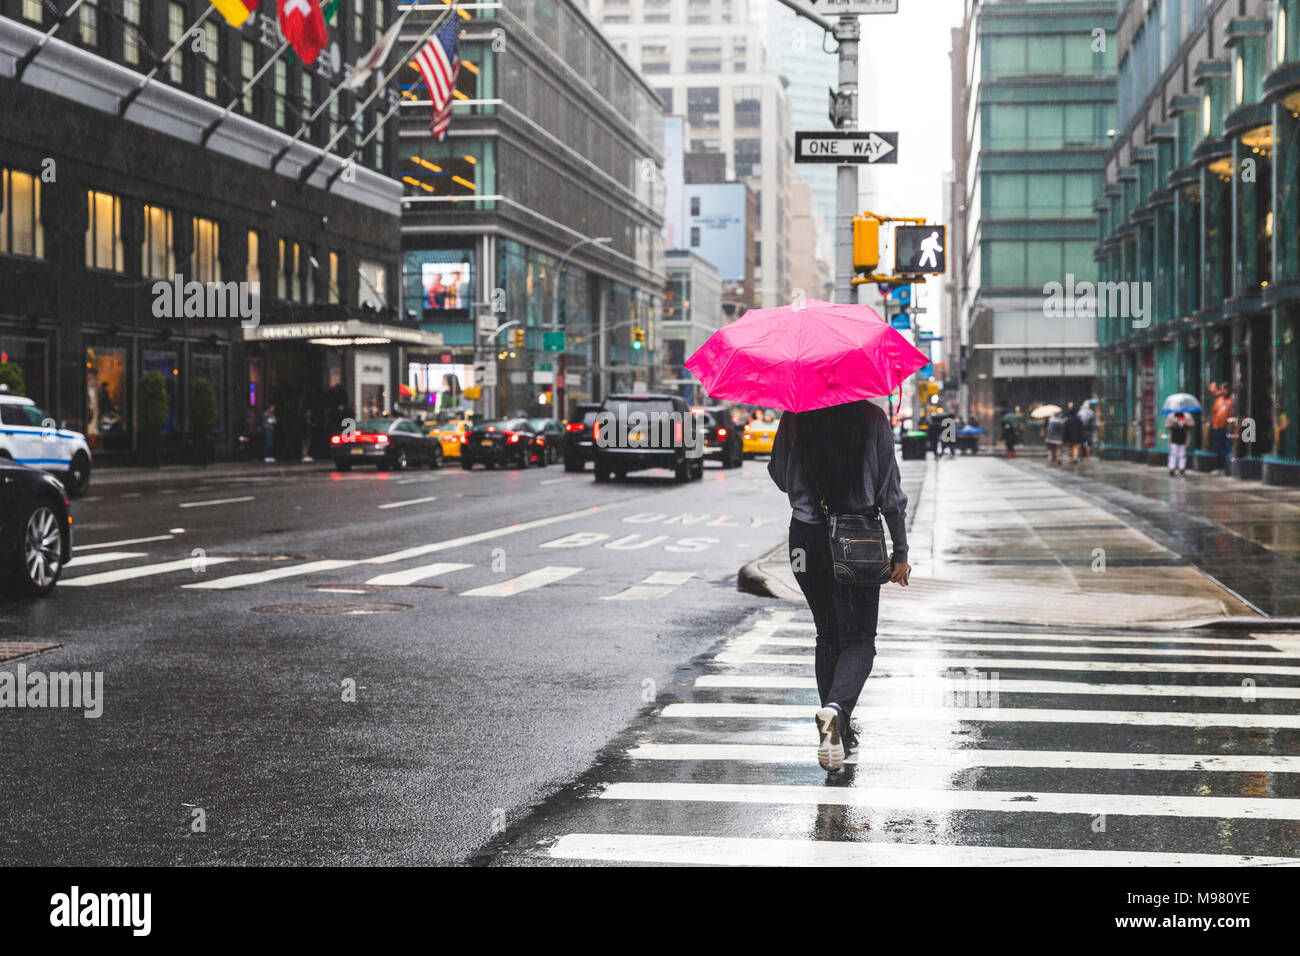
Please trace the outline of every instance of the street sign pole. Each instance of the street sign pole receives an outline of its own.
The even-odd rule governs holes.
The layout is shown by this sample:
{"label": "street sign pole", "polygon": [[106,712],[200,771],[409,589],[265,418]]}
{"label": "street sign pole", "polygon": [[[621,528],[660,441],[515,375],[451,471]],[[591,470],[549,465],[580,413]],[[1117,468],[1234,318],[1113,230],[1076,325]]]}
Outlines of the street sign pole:
{"label": "street sign pole", "polygon": [[[835,300],[842,303],[854,303],[858,297],[852,280],[854,273],[853,248],[853,218],[858,212],[858,167],[853,163],[838,166],[837,178],[836,254]],[[841,130],[855,130],[858,122],[858,56],[860,36],[860,24],[856,15],[840,15],[833,33],[838,43],[839,71],[838,97],[841,110]]]}

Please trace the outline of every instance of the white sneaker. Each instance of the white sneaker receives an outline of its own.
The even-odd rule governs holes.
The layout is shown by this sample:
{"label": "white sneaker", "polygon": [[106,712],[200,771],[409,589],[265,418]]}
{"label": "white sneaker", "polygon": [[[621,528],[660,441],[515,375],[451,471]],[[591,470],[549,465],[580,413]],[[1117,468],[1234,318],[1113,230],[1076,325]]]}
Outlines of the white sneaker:
{"label": "white sneaker", "polygon": [[820,766],[828,772],[838,772],[842,769],[845,753],[839,725],[842,715],[838,708],[827,706],[818,710],[815,715],[819,733],[818,760]]}

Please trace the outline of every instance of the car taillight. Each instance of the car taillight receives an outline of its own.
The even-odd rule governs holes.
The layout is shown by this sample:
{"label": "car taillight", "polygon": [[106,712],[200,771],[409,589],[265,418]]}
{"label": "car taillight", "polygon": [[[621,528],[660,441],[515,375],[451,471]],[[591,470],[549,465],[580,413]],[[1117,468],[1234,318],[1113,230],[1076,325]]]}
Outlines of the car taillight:
{"label": "car taillight", "polygon": [[743,439],[747,441],[752,439],[752,435],[748,430],[743,433]]}
{"label": "car taillight", "polygon": [[467,444],[469,439],[468,433],[462,433],[459,437],[459,442],[462,444]]}
{"label": "car taillight", "polygon": [[721,427],[717,429],[717,437],[721,439],[726,437],[728,433],[727,429],[725,427]]}
{"label": "car taillight", "polygon": [[592,441],[599,441],[600,426],[600,422],[595,422],[592,427]]}
{"label": "car taillight", "polygon": [[681,443],[683,438],[683,427],[682,422],[676,421],[674,424],[674,443]]}
{"label": "car taillight", "polygon": [[566,431],[569,432],[578,431],[582,430],[583,426],[581,423],[567,423],[566,426]]}
{"label": "car taillight", "polygon": [[341,435],[333,435],[330,440],[332,445],[337,445],[342,443],[343,439]]}
{"label": "car taillight", "polygon": [[389,439],[388,435],[378,435],[373,437],[374,443],[380,444],[384,444],[388,443]]}
{"label": "car taillight", "polygon": [[544,446],[545,442],[544,438],[538,438],[538,444],[542,446]]}
{"label": "car taillight", "polygon": [[511,444],[518,443],[520,439],[520,435],[516,433],[508,433],[507,442]]}

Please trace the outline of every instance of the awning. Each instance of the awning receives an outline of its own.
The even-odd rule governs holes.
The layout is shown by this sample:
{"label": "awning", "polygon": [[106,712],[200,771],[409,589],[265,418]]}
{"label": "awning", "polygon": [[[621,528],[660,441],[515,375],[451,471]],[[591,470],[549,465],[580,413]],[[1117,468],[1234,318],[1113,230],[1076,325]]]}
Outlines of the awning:
{"label": "awning", "polygon": [[243,341],[300,341],[329,346],[365,346],[397,343],[435,348],[443,345],[443,334],[417,329],[354,320],[275,324],[264,324],[243,328]]}

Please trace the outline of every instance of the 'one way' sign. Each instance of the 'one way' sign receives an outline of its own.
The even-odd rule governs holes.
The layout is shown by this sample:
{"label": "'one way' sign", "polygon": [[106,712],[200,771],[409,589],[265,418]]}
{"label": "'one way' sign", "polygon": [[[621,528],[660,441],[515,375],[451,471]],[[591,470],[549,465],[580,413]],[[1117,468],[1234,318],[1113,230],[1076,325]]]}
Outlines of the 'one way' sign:
{"label": "'one way' sign", "polygon": [[795,132],[795,163],[864,164],[897,163],[898,134],[894,132],[854,131],[829,131],[825,132]]}

